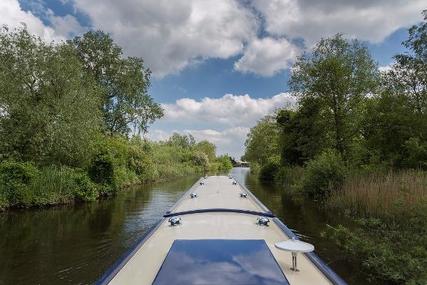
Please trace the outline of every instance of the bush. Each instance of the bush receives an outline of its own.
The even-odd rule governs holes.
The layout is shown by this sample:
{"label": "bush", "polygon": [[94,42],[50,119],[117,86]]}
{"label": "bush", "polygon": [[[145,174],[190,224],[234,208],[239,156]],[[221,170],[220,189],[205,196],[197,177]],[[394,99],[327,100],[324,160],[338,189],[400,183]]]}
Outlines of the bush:
{"label": "bush", "polygon": [[107,151],[109,150],[104,149],[99,153],[95,155],[90,164],[88,171],[89,177],[95,182],[99,184],[108,185],[113,185],[114,179],[114,167],[112,155]]}
{"label": "bush", "polygon": [[280,163],[276,161],[271,161],[261,167],[259,174],[259,178],[261,181],[270,183],[274,182],[275,178],[280,167]]}
{"label": "bush", "polygon": [[32,182],[39,174],[39,172],[35,166],[28,162],[24,162],[4,161],[0,163],[0,187],[2,204],[5,204],[5,200],[9,206],[19,206],[27,204],[31,201],[32,197],[30,186]]}
{"label": "bush", "polygon": [[333,240],[337,245],[348,253],[348,257],[365,268],[374,280],[382,284],[427,284],[427,235],[427,209],[425,204],[405,208],[397,205],[395,211],[398,214],[390,220],[387,218],[375,218],[359,219],[356,225],[349,228],[340,225],[335,228],[330,227],[323,235]]}
{"label": "bush", "polygon": [[340,155],[333,151],[329,150],[324,152],[308,163],[306,169],[302,183],[302,191],[309,196],[315,198],[324,198],[329,196],[331,192],[339,190],[343,185],[346,174],[346,167]]}
{"label": "bush", "polygon": [[70,168],[66,167],[47,167],[40,170],[40,175],[38,175],[36,179],[34,179],[31,185],[31,192],[33,195],[31,202],[32,205],[37,206],[41,206],[59,204],[69,203],[74,201],[74,197],[73,192],[75,186],[74,186],[72,177],[74,170]]}
{"label": "bush", "polygon": [[98,197],[98,193],[96,185],[92,182],[87,174],[82,171],[75,171],[72,176],[73,187],[73,191],[74,199],[77,201],[95,201]]}
{"label": "bush", "polygon": [[219,156],[216,160],[219,164],[219,171],[228,171],[232,169],[233,167],[230,157],[227,155],[221,155],[223,156]]}
{"label": "bush", "polygon": [[[302,192],[301,187],[302,180],[304,176],[304,168],[300,166],[281,166],[276,175],[275,180],[279,185],[283,186],[285,190],[289,193],[294,194],[299,196]],[[302,195],[301,198],[303,198]]]}

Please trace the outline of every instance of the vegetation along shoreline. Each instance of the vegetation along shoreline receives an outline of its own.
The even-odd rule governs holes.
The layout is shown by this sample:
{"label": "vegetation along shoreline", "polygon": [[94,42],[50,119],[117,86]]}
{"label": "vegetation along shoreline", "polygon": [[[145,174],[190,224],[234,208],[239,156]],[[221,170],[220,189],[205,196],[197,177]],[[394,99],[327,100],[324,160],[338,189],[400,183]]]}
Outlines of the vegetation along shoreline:
{"label": "vegetation along shoreline", "polygon": [[289,84],[293,95],[297,97],[298,103],[295,108],[278,110],[275,114],[263,118],[248,134],[244,159],[251,163],[251,171],[266,183],[277,183],[296,200],[308,199],[317,201],[318,206],[341,215],[346,215],[356,222],[356,226],[350,228],[345,226],[327,227],[323,234],[327,238],[333,240],[357,264],[364,268],[374,284],[427,284],[427,79],[427,12],[423,11],[424,21],[408,29],[408,39],[402,43],[408,52],[395,55],[395,62],[387,71],[380,71],[363,43],[356,40],[349,40],[339,35],[319,41],[310,52],[300,57],[293,67]]}
{"label": "vegetation along shoreline", "polygon": [[150,83],[150,71],[146,68],[141,58],[125,57],[120,46],[115,43],[109,35],[100,31],[92,31],[68,41],[47,43],[29,33],[25,27],[11,30],[4,26],[0,32],[0,209],[36,207],[96,200],[101,197],[113,195],[126,186],[174,178],[197,173],[228,171],[232,166],[229,156],[216,156],[215,145],[207,141],[196,142],[192,136],[175,134],[166,141],[156,142],[143,138],[150,124],[163,115],[163,109],[147,94]]}

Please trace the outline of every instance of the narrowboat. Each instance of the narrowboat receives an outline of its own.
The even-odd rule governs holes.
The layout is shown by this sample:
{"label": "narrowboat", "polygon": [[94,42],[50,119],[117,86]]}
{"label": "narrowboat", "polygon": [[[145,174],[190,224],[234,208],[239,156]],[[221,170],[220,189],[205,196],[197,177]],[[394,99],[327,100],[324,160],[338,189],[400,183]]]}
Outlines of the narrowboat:
{"label": "narrowboat", "polygon": [[98,280],[97,284],[124,285],[142,284],[183,285],[199,284],[208,285],[270,284],[315,285],[330,284],[343,285],[347,283],[341,278],[315,254],[313,246],[302,241],[246,188],[231,176],[211,176],[200,178],[163,217],[163,219],[142,237],[133,248],[118,261]]}

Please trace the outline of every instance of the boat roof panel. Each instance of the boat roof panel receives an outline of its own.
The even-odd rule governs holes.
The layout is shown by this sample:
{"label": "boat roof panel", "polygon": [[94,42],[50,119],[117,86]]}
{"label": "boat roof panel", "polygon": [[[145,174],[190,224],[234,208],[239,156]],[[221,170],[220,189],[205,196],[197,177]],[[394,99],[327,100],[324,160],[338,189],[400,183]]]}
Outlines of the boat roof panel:
{"label": "boat roof panel", "polygon": [[264,240],[235,240],[213,239],[205,239],[201,240],[175,240],[160,269],[153,283],[155,285],[165,285],[174,284],[178,285],[205,284],[237,284],[253,284],[268,285],[289,284],[287,280],[273,256]]}

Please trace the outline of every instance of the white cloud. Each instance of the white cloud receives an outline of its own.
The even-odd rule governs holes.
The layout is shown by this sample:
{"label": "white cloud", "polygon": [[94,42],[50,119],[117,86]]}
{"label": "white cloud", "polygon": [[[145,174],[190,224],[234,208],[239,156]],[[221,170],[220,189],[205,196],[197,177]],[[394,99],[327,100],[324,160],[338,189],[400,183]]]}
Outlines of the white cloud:
{"label": "white cloud", "polygon": [[[213,1],[199,0],[174,1],[161,0],[73,0],[74,9],[84,13],[89,17],[94,29],[101,29],[111,34],[116,41],[123,47],[126,54],[143,58],[157,77],[178,72],[191,65],[209,58],[226,59],[241,56],[235,63],[235,69],[242,72],[249,72],[265,76],[269,76],[288,68],[299,51],[297,47],[288,41],[298,38],[304,39],[309,46],[322,37],[326,37],[339,32],[375,43],[379,42],[399,28],[415,24],[421,20],[421,12],[425,7],[425,0],[362,0],[358,1],[344,0],[220,0]],[[29,1],[32,12],[22,10],[17,0],[0,0],[0,23],[15,27],[22,22],[26,23],[30,31],[48,41],[68,38],[86,30],[73,15],[58,17],[40,0]],[[71,0],[59,0],[65,4]],[[263,38],[258,38],[261,33]]]}
{"label": "white cloud", "polygon": [[278,108],[285,106],[290,106],[295,104],[295,98],[288,93],[281,93],[269,98],[253,98],[248,95],[237,95],[227,94],[220,98],[210,98],[206,97],[198,101],[194,99],[186,98],[179,99],[173,104],[162,104],[166,114],[165,117],[176,122],[179,121],[190,121],[195,124],[195,120],[199,122],[214,122],[219,125],[228,126],[252,126],[260,117],[273,112]]}
{"label": "white cloud", "polygon": [[252,40],[246,48],[242,57],[235,63],[234,68],[239,71],[244,72],[249,72],[265,76],[271,76],[282,70],[289,68],[294,60],[300,53],[300,49],[285,38],[280,39],[268,38]]}
{"label": "white cloud", "polygon": [[39,36],[43,39],[47,41],[59,40],[64,39],[57,34],[53,28],[45,26],[41,20],[30,12],[23,11],[20,6],[17,0],[0,0],[0,25],[6,25],[11,28],[16,28],[22,26],[22,24],[25,24],[30,32]]}
{"label": "white cloud", "polygon": [[204,98],[200,100],[196,100],[188,98],[183,98],[178,100],[173,104],[164,104],[165,113],[165,117],[156,122],[149,131],[149,138],[156,140],[166,140],[173,132],[190,133],[198,140],[206,139],[216,144],[219,153],[227,153],[239,158],[243,153],[246,136],[250,128],[255,125],[257,121],[266,115],[273,113],[276,109],[286,107],[290,108],[296,105],[296,99],[288,93],[281,93],[269,98],[253,98],[248,95],[237,95],[227,94],[220,98]]}
{"label": "white cloud", "polygon": [[124,46],[127,54],[143,57],[156,76],[177,72],[196,61],[208,58],[227,58],[240,54],[246,42],[256,35],[258,25],[257,20],[249,10],[244,8],[235,0],[228,0],[206,1],[202,0],[180,1],[156,0],[124,0],[120,1],[112,0],[75,0],[76,7],[89,15],[95,27],[109,32],[120,45]]}
{"label": "white cloud", "polygon": [[[64,40],[76,34],[84,32],[86,29],[82,27],[75,17],[71,15],[67,15],[63,17],[56,16],[53,11],[44,7],[41,2],[37,1],[31,2],[32,11],[24,11],[20,6],[18,0],[0,0],[0,25],[6,25],[11,29],[20,27],[24,24],[27,28],[29,32],[38,36],[42,39],[47,42]],[[46,25],[41,19],[42,19],[50,23],[50,25]]]}
{"label": "white cloud", "polygon": [[285,35],[292,38],[297,37],[305,39],[310,44],[322,37],[330,36],[336,33],[343,33],[349,36],[377,43],[382,41],[389,35],[398,29],[421,21],[421,11],[426,8],[426,4],[425,0],[375,0],[377,1],[367,0],[354,1],[346,0],[263,0],[252,0],[252,4],[257,11],[259,11],[265,20],[266,26],[266,31],[272,35],[281,36]]}

